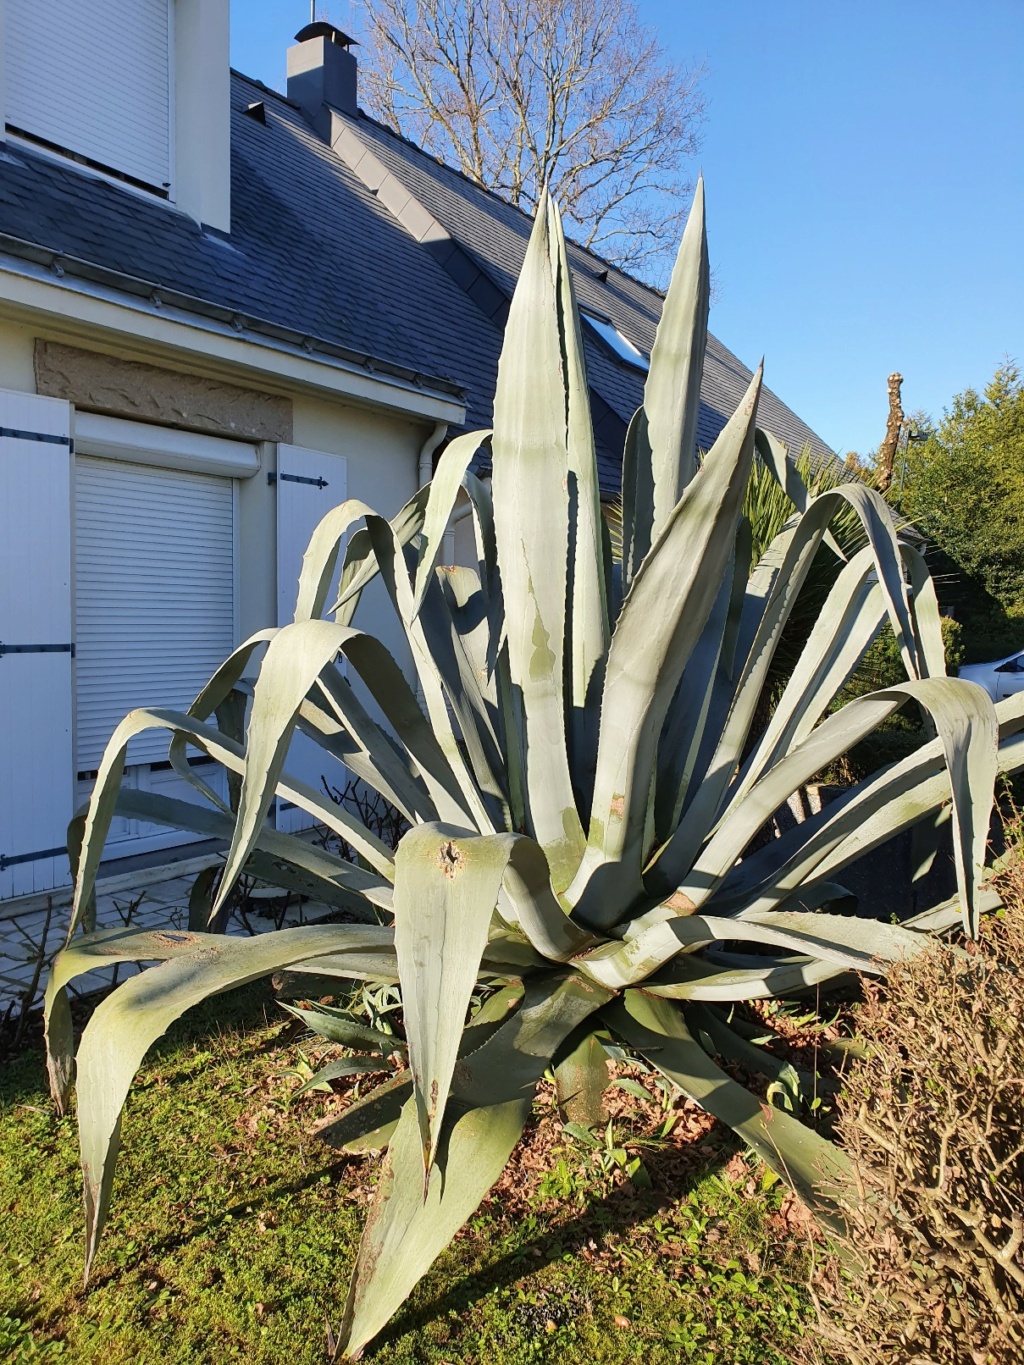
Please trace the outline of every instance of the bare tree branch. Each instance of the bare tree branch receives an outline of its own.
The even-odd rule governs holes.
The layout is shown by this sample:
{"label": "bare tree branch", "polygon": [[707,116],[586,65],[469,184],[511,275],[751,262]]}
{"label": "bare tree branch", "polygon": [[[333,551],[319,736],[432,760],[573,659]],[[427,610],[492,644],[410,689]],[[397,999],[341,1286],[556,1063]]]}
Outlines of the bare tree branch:
{"label": "bare tree branch", "polygon": [[654,33],[641,24],[634,0],[364,0],[366,31],[361,68],[362,95],[370,113],[476,181],[531,212],[545,183],[558,199],[570,234],[611,260],[661,280],[667,268],[684,206],[692,187],[686,167],[699,146],[705,109],[701,66],[684,67],[668,58]]}

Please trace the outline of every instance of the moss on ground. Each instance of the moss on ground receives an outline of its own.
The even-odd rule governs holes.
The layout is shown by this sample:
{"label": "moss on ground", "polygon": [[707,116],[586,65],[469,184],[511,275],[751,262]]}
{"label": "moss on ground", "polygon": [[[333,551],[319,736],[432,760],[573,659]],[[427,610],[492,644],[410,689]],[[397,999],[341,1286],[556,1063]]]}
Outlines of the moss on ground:
{"label": "moss on ground", "polygon": [[[307,1132],[325,1097],[289,1107],[297,1047],[281,1045],[281,1023],[265,988],[251,986],[190,1015],[151,1053],[129,1099],[111,1217],[87,1292],[81,1285],[83,1223],[74,1118],[56,1119],[48,1099],[38,1042],[7,1061],[0,1081],[0,1361],[67,1361],[79,1365],[220,1365],[224,1363],[319,1365],[327,1359],[327,1321],[338,1322],[376,1160],[342,1159]],[[652,1191],[588,1186],[584,1162],[564,1161],[511,1209],[496,1195],[443,1257],[367,1356],[380,1365],[558,1362],[563,1365],[730,1361],[731,1365],[771,1365],[789,1360],[807,1318],[805,1240],[787,1226],[785,1200],[777,1186],[767,1189],[715,1134],[701,1140],[687,1177],[674,1164],[670,1191],[651,1152]],[[549,1196],[564,1183],[570,1196],[559,1202]]]}

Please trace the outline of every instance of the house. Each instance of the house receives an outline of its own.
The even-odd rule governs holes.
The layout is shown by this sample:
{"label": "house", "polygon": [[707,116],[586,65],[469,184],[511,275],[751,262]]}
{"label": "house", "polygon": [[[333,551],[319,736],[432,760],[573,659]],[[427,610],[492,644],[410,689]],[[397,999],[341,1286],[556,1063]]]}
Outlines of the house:
{"label": "house", "polygon": [[[66,823],[88,791],[112,725],[137,704],[185,707],[230,649],[258,627],[290,619],[301,552],[322,512],[348,495],[392,515],[430,475],[436,451],[459,428],[487,426],[504,320],[530,228],[525,216],[363,115],[357,107],[357,62],[347,37],[324,23],[307,26],[290,50],[287,98],[229,69],[227,0],[55,0],[43,10],[31,0],[0,0],[2,138],[0,142],[0,901],[67,885]],[[575,246],[570,255],[582,309],[604,496],[615,496],[624,427],[640,399],[661,296]],[[709,340],[699,443],[708,445],[737,403],[750,372],[714,338]],[[159,736],[144,735],[130,745],[126,782],[173,795],[178,784]],[[121,820],[107,845],[111,858],[151,852],[183,842],[181,833]],[[796,447],[828,448],[767,390],[760,419]],[[378,586],[361,608],[404,667],[409,657]],[[298,739],[288,766],[316,779]],[[302,812],[278,807],[279,828],[301,828]]]}

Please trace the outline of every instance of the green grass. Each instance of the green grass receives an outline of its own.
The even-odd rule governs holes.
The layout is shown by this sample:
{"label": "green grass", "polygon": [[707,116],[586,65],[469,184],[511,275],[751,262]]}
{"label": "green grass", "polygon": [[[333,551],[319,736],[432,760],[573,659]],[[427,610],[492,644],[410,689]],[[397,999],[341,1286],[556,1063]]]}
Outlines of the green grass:
{"label": "green grass", "polygon": [[[112,1212],[88,1291],[81,1286],[83,1223],[74,1121],[54,1118],[37,1043],[26,1048],[2,1069],[0,1100],[0,1361],[65,1361],[80,1365],[218,1365],[222,1362],[305,1365],[326,1361],[327,1320],[337,1324],[376,1161],[342,1159],[307,1133],[324,1100],[316,1095],[288,1110],[297,1048],[279,1043],[281,1023],[265,989],[253,986],[193,1013],[150,1055],[129,1100]],[[606,1200],[596,1188],[559,1206],[542,1196],[543,1170],[523,1212],[503,1216],[499,1199],[489,1203],[442,1258],[367,1356],[381,1365],[556,1362],[566,1365],[729,1361],[731,1365],[772,1365],[789,1360],[807,1314],[803,1244],[784,1230],[778,1189],[739,1189],[720,1170],[731,1149],[711,1144],[687,1181],[659,1182],[657,1153],[644,1156],[655,1182],[653,1191],[614,1190]]]}

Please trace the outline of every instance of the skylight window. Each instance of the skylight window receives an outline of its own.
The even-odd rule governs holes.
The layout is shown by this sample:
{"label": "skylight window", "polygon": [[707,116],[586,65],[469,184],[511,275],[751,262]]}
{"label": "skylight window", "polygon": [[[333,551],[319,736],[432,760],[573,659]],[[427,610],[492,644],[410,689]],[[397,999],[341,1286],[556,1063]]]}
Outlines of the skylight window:
{"label": "skylight window", "polygon": [[605,342],[619,358],[639,369],[645,371],[649,369],[649,358],[624,336],[613,323],[583,310],[582,315],[587,323]]}

